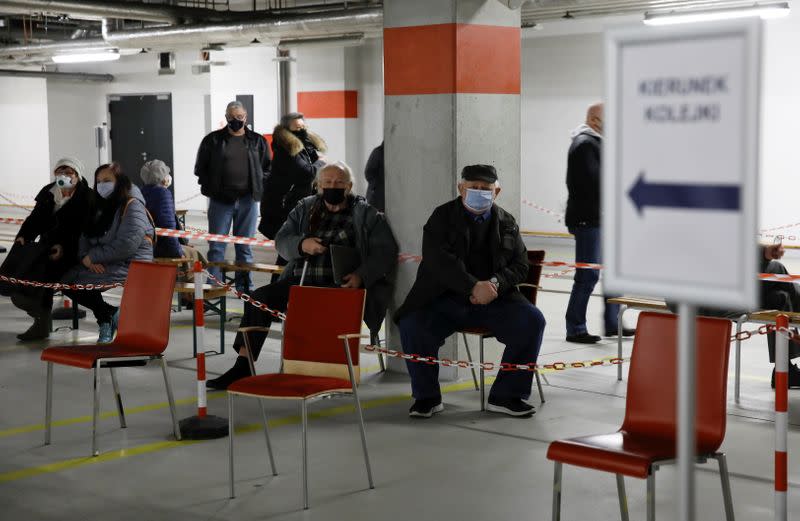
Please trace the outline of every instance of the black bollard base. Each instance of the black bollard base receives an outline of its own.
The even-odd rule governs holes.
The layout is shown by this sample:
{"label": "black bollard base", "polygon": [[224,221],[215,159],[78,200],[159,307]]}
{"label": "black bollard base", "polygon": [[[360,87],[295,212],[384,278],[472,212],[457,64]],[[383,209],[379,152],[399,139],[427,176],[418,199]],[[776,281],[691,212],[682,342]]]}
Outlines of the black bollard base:
{"label": "black bollard base", "polygon": [[228,420],[217,416],[210,415],[204,417],[194,416],[184,419],[179,422],[179,426],[182,438],[192,440],[201,440],[222,438],[228,435]]}
{"label": "black bollard base", "polygon": [[[74,315],[74,310],[71,308],[62,307],[52,310],[52,320],[72,320]],[[86,311],[82,308],[78,310],[78,318],[82,319],[86,317]]]}

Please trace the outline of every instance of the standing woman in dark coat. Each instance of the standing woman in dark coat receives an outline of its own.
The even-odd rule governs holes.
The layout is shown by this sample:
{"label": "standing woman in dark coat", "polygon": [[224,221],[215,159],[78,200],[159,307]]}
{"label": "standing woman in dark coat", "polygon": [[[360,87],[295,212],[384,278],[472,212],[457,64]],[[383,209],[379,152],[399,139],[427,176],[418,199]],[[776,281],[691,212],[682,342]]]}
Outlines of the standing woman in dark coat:
{"label": "standing woman in dark coat", "polygon": [[[172,181],[169,168],[163,161],[156,159],[145,163],[140,170],[140,176],[144,184],[142,191],[147,209],[151,215],[157,228],[170,229],[178,229],[173,196],[169,189]],[[157,240],[154,251],[154,258],[182,258],[184,253],[178,238],[162,236]]]}
{"label": "standing woman in dark coat", "polygon": [[[93,200],[87,181],[83,178],[83,165],[80,160],[73,158],[62,158],[56,164],[54,171],[55,181],[43,187],[36,197],[36,204],[30,215],[24,221],[15,239],[15,246],[33,243],[36,239],[48,249],[45,271],[44,282],[52,282],[59,281],[68,269],[77,263],[78,243],[82,227],[87,218],[90,206]],[[28,330],[16,336],[23,341],[41,340],[48,337],[51,329],[51,313],[53,301],[53,290],[44,288],[26,288],[26,290],[12,295],[11,299],[13,304],[33,317],[34,322]]]}
{"label": "standing woman in dark coat", "polygon": [[[65,275],[63,282],[70,284],[107,284],[122,283],[126,280],[130,263],[135,260],[152,261],[155,230],[145,206],[145,201],[140,191],[121,170],[118,164],[112,163],[99,166],[95,173],[96,205],[80,238],[78,252],[80,263]],[[116,332],[119,313],[118,308],[104,301],[101,290],[66,290],[63,292],[77,303],[91,309],[99,325],[99,343],[111,343]]]}

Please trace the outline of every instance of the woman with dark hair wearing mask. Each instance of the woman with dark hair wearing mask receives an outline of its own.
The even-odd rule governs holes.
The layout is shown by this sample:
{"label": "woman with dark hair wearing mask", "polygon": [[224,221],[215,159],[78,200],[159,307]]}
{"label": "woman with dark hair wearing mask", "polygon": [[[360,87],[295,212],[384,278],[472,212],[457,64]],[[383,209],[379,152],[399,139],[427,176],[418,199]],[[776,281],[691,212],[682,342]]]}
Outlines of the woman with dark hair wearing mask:
{"label": "woman with dark hair wearing mask", "polygon": [[[76,262],[79,238],[92,199],[91,190],[83,176],[83,164],[79,159],[66,157],[59,160],[55,165],[54,172],[55,181],[44,186],[36,197],[34,209],[22,225],[15,239],[14,248],[26,248],[38,239],[38,243],[46,256],[41,281],[46,282],[58,282]],[[30,329],[16,336],[23,341],[43,340],[49,336],[51,328],[51,313],[53,301],[53,290],[45,288],[24,288],[11,295],[12,304],[28,313],[35,320]]]}
{"label": "woman with dark hair wearing mask", "polygon": [[[109,284],[125,282],[130,262],[136,260],[151,261],[153,257],[153,246],[155,239],[155,229],[145,207],[144,199],[140,191],[121,170],[117,163],[99,166],[95,173],[96,205],[80,238],[79,251],[80,264],[65,276],[64,282],[70,284]],[[77,303],[91,309],[99,325],[98,343],[111,343],[116,331],[119,312],[118,308],[105,302],[102,296],[102,290],[67,290],[63,292]]]}

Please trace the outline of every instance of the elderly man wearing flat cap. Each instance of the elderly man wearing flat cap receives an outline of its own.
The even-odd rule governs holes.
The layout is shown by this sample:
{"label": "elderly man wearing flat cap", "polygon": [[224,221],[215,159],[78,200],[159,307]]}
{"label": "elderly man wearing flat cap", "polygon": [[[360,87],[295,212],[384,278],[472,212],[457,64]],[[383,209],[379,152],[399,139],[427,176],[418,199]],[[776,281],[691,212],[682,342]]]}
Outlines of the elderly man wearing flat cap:
{"label": "elderly man wearing flat cap", "polygon": [[[445,339],[458,330],[468,327],[488,328],[506,347],[502,359],[506,363],[527,364],[536,362],[545,326],[543,314],[518,291],[517,284],[524,282],[529,268],[526,250],[515,219],[494,202],[500,191],[496,169],[488,165],[472,165],[464,168],[458,185],[459,197],[436,208],[424,227],[422,257],[415,283],[394,317],[399,326],[404,353],[436,357]],[[487,407],[489,411],[515,416],[531,416],[535,408],[523,400],[530,396],[533,373],[529,371],[500,372],[490,392]],[[438,366],[407,361],[415,402],[409,412],[410,417],[427,418],[444,410],[438,380]]]}

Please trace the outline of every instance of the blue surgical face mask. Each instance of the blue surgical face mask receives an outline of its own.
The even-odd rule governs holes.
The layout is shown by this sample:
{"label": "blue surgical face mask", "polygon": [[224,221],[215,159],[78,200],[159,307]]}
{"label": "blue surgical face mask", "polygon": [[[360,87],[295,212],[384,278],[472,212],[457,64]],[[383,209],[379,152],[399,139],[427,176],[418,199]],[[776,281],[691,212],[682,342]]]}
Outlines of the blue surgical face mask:
{"label": "blue surgical face mask", "polygon": [[466,195],[463,202],[467,209],[477,213],[483,213],[490,209],[493,203],[494,195],[494,190],[488,190],[466,189]]}
{"label": "blue surgical face mask", "polygon": [[100,182],[96,184],[96,191],[102,198],[107,199],[113,193],[115,186],[115,182],[111,181],[109,182]]}

